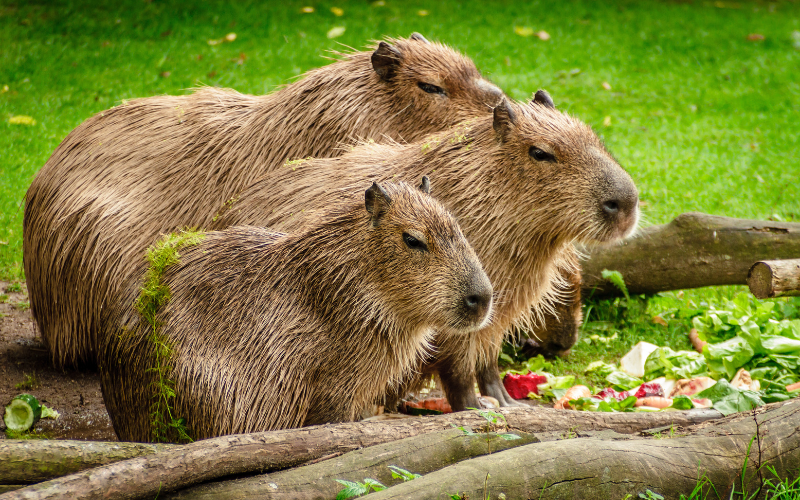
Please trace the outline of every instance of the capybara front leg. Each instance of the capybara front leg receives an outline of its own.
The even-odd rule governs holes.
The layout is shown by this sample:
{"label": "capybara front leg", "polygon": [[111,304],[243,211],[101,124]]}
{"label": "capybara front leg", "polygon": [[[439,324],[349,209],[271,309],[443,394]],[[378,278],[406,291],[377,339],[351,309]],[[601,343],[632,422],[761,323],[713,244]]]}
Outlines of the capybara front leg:
{"label": "capybara front leg", "polygon": [[462,373],[457,370],[440,370],[439,375],[442,384],[448,401],[453,411],[463,411],[470,408],[481,408],[478,401],[474,386],[475,382],[474,372],[466,373]]}
{"label": "capybara front leg", "polygon": [[519,403],[510,396],[506,390],[500,379],[499,369],[496,362],[491,362],[486,365],[478,365],[476,374],[480,391],[483,396],[488,396],[496,398],[501,407],[516,406],[525,406],[524,403]]}

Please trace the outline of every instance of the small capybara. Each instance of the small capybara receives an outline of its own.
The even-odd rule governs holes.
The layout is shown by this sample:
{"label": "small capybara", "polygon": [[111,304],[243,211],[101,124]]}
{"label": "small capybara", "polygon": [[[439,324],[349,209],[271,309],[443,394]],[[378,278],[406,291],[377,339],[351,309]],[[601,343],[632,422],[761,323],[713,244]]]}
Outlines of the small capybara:
{"label": "small capybara", "polygon": [[147,441],[157,437],[160,428],[173,440],[168,422],[154,422],[152,406],[159,401],[159,383],[152,324],[158,324],[157,344],[169,346],[170,353],[162,356],[171,368],[163,375],[176,394],[168,412],[173,419],[183,418],[192,439],[350,420],[392,386],[406,378],[428,351],[434,330],[447,329],[465,337],[488,322],[492,305],[492,286],[453,216],[427,194],[403,183],[372,185],[360,199],[335,200],[305,230],[286,236],[253,226],[240,226],[206,234],[200,243],[180,249],[179,263],[166,267],[158,283],[169,288],[169,297],[153,321],[131,308],[143,287],[132,286],[125,292],[126,304],[111,312],[109,323],[117,329],[105,335],[99,359],[104,400],[120,440]]}
{"label": "small capybara", "polygon": [[576,262],[572,242],[611,241],[632,233],[638,219],[638,192],[630,176],[610,155],[594,132],[582,122],[556,110],[548,93],[539,91],[530,103],[514,103],[503,100],[491,117],[476,118],[412,144],[362,144],[339,158],[288,162],[284,168],[268,173],[239,195],[238,200],[225,210],[214,224],[221,228],[236,224],[256,224],[291,232],[311,222],[332,196],[344,196],[359,189],[358,179],[369,178],[378,181],[394,179],[408,180],[431,174],[438,199],[459,219],[459,224],[484,265],[497,295],[493,323],[468,337],[437,332],[435,357],[426,360],[423,372],[438,371],[451,406],[456,410],[479,405],[474,390],[476,374],[482,394],[494,397],[503,405],[514,404],[500,383],[496,360],[505,334],[513,325],[530,319],[532,305],[538,314],[544,313],[546,301],[569,285],[562,276],[569,276],[569,264]]}
{"label": "small capybara", "polygon": [[26,195],[23,243],[24,264],[33,315],[56,366],[94,365],[98,318],[130,277],[139,257],[158,236],[184,227],[206,227],[219,209],[259,176],[294,158],[339,156],[339,144],[358,139],[416,140],[476,115],[489,115],[503,93],[482,77],[471,60],[448,47],[414,34],[408,39],[392,39],[379,43],[374,50],[341,55],[337,62],[308,72],[302,79],[266,96],[251,96],[224,89],[204,88],[185,96],[158,96],[128,101],[89,118],[66,137],[35,178]]}

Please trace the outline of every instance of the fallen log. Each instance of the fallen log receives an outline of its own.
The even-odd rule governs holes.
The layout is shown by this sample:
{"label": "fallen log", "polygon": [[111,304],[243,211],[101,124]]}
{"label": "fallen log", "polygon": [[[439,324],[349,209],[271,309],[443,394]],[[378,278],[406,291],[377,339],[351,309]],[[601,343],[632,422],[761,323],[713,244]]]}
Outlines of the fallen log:
{"label": "fallen log", "polygon": [[585,297],[603,298],[622,295],[619,289],[601,277],[604,269],[619,271],[623,276],[630,294],[652,294],[662,291],[720,285],[746,285],[749,268],[756,261],[800,258],[800,223],[790,223],[730,218],[699,213],[687,213],[679,216],[668,224],[644,228],[635,236],[615,246],[588,249],[588,258],[582,262],[583,273],[582,292]]}
{"label": "fallen log", "polygon": [[752,294],[760,299],[770,298],[782,296],[795,296],[800,295],[800,259],[764,261],[757,262],[750,268],[747,279],[747,283]]}
{"label": "fallen log", "polygon": [[176,448],[177,445],[110,442],[41,440],[1,440],[0,445],[0,485],[10,485],[35,483],[62,476],[106,464]]}
{"label": "fallen log", "polygon": [[487,434],[478,433],[469,435],[457,428],[426,435],[413,437],[352,452],[318,463],[280,472],[196,486],[165,497],[172,500],[183,499],[227,500],[234,499],[305,500],[318,499],[333,500],[344,487],[337,479],[361,483],[367,478],[374,479],[386,486],[400,483],[404,479],[393,477],[390,465],[396,466],[415,474],[426,474],[466,459],[498,452],[539,440],[532,434],[518,433],[519,439],[507,440],[495,433]]}
{"label": "fallen log", "polygon": [[[800,454],[800,403],[795,402],[777,407],[762,408],[690,429],[685,437],[654,439],[619,438],[613,439],[594,438],[535,443],[502,452],[465,461],[368,496],[369,500],[450,498],[457,493],[462,498],[498,498],[502,492],[506,498],[579,498],[587,500],[636,497],[648,489],[667,498],[677,498],[682,494],[688,496],[704,475],[714,486],[719,498],[740,497],[729,495],[732,488],[755,492],[769,473],[765,466],[771,466],[781,479],[796,477]],[[746,460],[745,477],[740,477]]]}
{"label": "fallen log", "polygon": [[[98,499],[112,497],[119,499],[148,498],[197,484],[235,475],[261,473],[294,467],[327,456],[451,428],[453,425],[479,428],[487,422],[476,410],[443,415],[374,422],[345,423],[242,435],[224,436],[188,444],[176,449],[122,461],[41,483],[1,495],[0,499],[38,499],[53,498]],[[669,425],[685,426],[723,417],[717,410],[697,410],[657,413],[592,413],[557,410],[541,407],[515,407],[496,410],[505,417],[509,430],[532,433],[585,431],[610,429],[622,433],[636,433],[645,429]]]}

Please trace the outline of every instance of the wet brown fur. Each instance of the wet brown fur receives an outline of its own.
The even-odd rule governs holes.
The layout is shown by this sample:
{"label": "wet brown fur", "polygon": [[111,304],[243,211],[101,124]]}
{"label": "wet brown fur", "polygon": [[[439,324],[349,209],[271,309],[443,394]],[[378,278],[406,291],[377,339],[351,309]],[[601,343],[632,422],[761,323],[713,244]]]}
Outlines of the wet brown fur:
{"label": "wet brown fur", "polygon": [[[176,395],[173,415],[184,417],[194,439],[355,419],[358,412],[412,373],[418,362],[428,354],[433,329],[447,329],[467,337],[487,316],[466,316],[460,311],[464,295],[478,282],[492,296],[488,278],[454,218],[429,196],[403,183],[383,185],[392,202],[381,215],[365,211],[362,179],[360,196],[346,197],[323,211],[312,225],[293,235],[283,235],[252,226],[239,226],[208,233],[199,245],[180,250],[180,263],[167,268],[161,282],[169,286],[171,298],[158,314],[163,334],[172,348],[171,363]],[[149,408],[153,398],[152,346],[149,327],[132,308],[141,287],[134,285],[127,288],[120,306],[111,311],[108,324],[116,327],[106,339],[99,361],[105,401],[120,440],[147,441],[153,439]],[[405,245],[402,234],[408,232],[424,236],[429,251],[414,250]],[[137,270],[142,277],[146,266],[140,265]]]}
{"label": "wet brown fur", "polygon": [[[495,366],[503,336],[512,326],[528,322],[545,312],[548,301],[557,301],[558,288],[566,286],[557,270],[569,271],[576,264],[573,241],[606,241],[623,237],[635,225],[638,212],[638,194],[628,174],[614,160],[588,126],[548,106],[535,103],[500,106],[493,117],[477,118],[413,144],[363,144],[339,158],[293,162],[262,177],[240,195],[214,225],[221,228],[234,224],[259,224],[290,232],[311,222],[325,205],[317,202],[335,196],[347,197],[367,179],[412,179],[431,174],[437,198],[458,217],[461,227],[480,258],[497,294],[493,323],[470,337],[436,334],[437,356],[426,364],[425,372],[438,370],[453,408],[477,406],[473,390],[476,368]],[[623,190],[630,209],[618,223],[609,223],[601,216],[600,203],[611,189]],[[552,152],[559,159],[555,163],[535,161],[528,155],[532,144]],[[493,380],[484,380],[482,385],[500,384],[496,374]],[[412,387],[418,381],[410,380],[406,387]],[[511,121],[508,108],[517,116]]]}
{"label": "wet brown fur", "polygon": [[[91,117],[69,134],[38,174],[26,195],[23,249],[25,270],[33,315],[56,365],[94,364],[99,312],[114,301],[120,285],[129,279],[139,257],[158,235],[188,226],[206,227],[221,207],[259,176],[294,158],[339,156],[339,143],[367,138],[412,141],[476,115],[488,115],[502,93],[482,78],[471,60],[444,45],[413,38],[392,40],[381,61],[391,69],[385,80],[373,68],[372,51],[341,54],[339,61],[307,73],[302,79],[266,96],[251,96],[224,89],[202,88],[186,96],[161,96],[132,100]],[[423,92],[418,83],[430,83],[444,89],[447,96]]]}

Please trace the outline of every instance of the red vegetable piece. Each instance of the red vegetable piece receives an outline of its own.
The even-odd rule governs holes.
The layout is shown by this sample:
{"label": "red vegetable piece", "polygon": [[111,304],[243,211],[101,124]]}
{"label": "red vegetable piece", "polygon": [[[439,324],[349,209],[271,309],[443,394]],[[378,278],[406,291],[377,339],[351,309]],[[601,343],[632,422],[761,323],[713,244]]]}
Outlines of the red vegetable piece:
{"label": "red vegetable piece", "polygon": [[515,399],[523,399],[527,398],[528,394],[532,392],[538,395],[538,385],[546,383],[548,379],[544,376],[531,373],[522,375],[509,373],[503,378],[503,383],[510,396]]}
{"label": "red vegetable piece", "polygon": [[641,398],[655,396],[664,397],[665,395],[663,387],[659,384],[654,382],[649,382],[641,385],[637,391],[635,395],[637,398]]}
{"label": "red vegetable piece", "polygon": [[605,388],[599,392],[596,396],[601,399],[613,398],[618,401],[621,401],[629,397],[629,393],[626,391],[618,392],[612,388]]}

